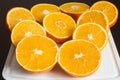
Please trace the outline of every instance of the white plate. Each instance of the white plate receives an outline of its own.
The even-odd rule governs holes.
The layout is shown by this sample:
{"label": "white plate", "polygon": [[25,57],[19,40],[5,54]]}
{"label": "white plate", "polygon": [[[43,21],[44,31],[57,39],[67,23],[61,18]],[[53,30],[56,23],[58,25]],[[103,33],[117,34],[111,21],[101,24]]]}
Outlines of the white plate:
{"label": "white plate", "polygon": [[7,80],[70,80],[68,79],[75,80],[120,80],[120,61],[118,53],[112,36],[111,32],[109,32],[109,41],[106,47],[102,52],[101,55],[102,53],[102,59],[99,69],[94,73],[93,74],[86,77],[79,77],[75,78],[70,76],[63,71],[59,66],[60,65],[56,65],[54,69],[49,72],[45,73],[41,73],[35,74],[28,72],[21,67],[16,61],[15,56],[15,50],[13,46],[11,44],[10,52],[9,50],[8,56],[6,62],[4,66],[3,73],[2,72],[3,77]]}

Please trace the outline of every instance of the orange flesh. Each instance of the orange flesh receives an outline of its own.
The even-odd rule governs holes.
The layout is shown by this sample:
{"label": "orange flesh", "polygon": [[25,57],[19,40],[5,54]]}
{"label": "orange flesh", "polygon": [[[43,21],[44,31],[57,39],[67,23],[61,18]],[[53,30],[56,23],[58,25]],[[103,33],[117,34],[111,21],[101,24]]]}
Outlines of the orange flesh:
{"label": "orange flesh", "polygon": [[30,36],[32,37],[28,37],[20,42],[17,47],[16,50],[16,58],[19,64],[27,70],[30,71],[43,71],[47,69],[48,69],[54,65],[55,65],[56,61],[57,51],[57,47],[55,43],[51,40],[47,38],[39,36]]}
{"label": "orange flesh", "polygon": [[43,21],[44,26],[48,32],[49,33],[53,35],[54,36],[58,37],[59,39],[59,37],[61,38],[64,37],[62,38],[67,37],[68,37],[72,35],[73,31],[75,28],[76,27],[75,24],[74,20],[69,16],[65,14],[61,13],[54,13],[50,15],[45,18],[44,23]]}
{"label": "orange flesh", "polygon": [[77,76],[85,76],[90,74],[94,72],[94,70],[95,72],[98,66],[99,66],[100,60],[100,54],[99,50],[95,47],[96,46],[88,42],[80,40],[75,40],[73,41],[64,43],[60,49],[59,62],[60,66],[67,72],[72,75]]}

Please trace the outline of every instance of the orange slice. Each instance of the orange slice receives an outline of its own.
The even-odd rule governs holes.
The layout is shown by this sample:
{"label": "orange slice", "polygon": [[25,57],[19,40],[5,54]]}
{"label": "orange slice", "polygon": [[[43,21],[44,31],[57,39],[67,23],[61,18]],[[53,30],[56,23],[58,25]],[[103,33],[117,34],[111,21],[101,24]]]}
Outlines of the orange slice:
{"label": "orange slice", "polygon": [[90,42],[86,40],[78,39],[80,40],[73,40],[66,42],[60,47],[60,51],[58,59],[58,62],[62,68],[64,70],[69,74],[73,76],[86,76],[91,74],[97,70],[99,66],[100,62],[101,56],[99,49],[98,50],[97,46]]}
{"label": "orange slice", "polygon": [[60,6],[60,10],[65,13],[66,13],[71,16],[75,19],[76,22],[78,18],[83,12],[84,12],[88,10],[89,10],[90,7],[88,7],[90,6],[84,3],[78,2],[67,2],[69,3],[65,3]]}
{"label": "orange slice", "polygon": [[72,19],[73,18],[68,15],[63,13],[57,12],[53,12],[55,13],[51,13],[46,16],[45,17],[43,21],[43,27],[44,25],[46,32],[47,30],[48,36],[48,37],[52,38],[54,40],[58,43],[64,42],[65,40],[72,36],[72,34],[76,27],[76,25],[75,21]]}
{"label": "orange slice", "polygon": [[93,22],[99,24],[107,31],[109,30],[108,20],[104,13],[102,11],[94,10],[90,10],[85,12],[78,18],[77,25],[83,24],[89,22]]}
{"label": "orange slice", "polygon": [[46,36],[46,33],[42,26],[38,23],[32,20],[24,20],[16,24],[12,31],[11,36],[12,43],[16,46],[21,39],[25,37],[30,36],[34,34],[39,34],[43,36]]}
{"label": "orange slice", "polygon": [[98,24],[94,23],[84,23],[86,24],[79,25],[75,30],[73,34],[73,39],[84,39],[94,43],[96,46],[97,44],[97,47],[101,50],[105,47],[108,41],[108,37],[107,33],[103,27]]}
{"label": "orange slice", "polygon": [[9,29],[12,30],[15,25],[19,22],[23,20],[35,20],[34,16],[32,14],[28,9],[21,7],[15,7],[11,9],[10,9],[7,14],[6,18],[7,24]]}
{"label": "orange slice", "polygon": [[57,61],[57,55],[58,49],[56,43],[52,40],[46,37],[38,35],[33,35],[35,36],[31,36],[23,38],[18,44],[16,48],[16,59],[17,61],[25,70],[33,72],[46,72],[51,70],[55,65]]}
{"label": "orange slice", "polygon": [[103,14],[104,12],[107,17],[109,22],[109,26],[112,27],[116,24],[118,17],[118,10],[116,6],[112,3],[107,1],[99,1],[95,3],[94,3],[90,9],[93,10],[99,10],[103,12]]}
{"label": "orange slice", "polygon": [[60,12],[59,7],[53,4],[41,3],[42,4],[37,4],[32,7],[31,10],[32,13],[37,21],[41,23],[43,22],[43,18],[48,14],[52,12]]}

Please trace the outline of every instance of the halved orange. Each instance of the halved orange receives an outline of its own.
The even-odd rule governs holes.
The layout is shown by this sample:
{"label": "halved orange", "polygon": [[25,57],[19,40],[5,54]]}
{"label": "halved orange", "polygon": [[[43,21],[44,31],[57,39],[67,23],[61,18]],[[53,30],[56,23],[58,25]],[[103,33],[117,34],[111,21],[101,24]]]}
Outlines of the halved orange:
{"label": "halved orange", "polygon": [[48,38],[44,36],[36,35],[31,35],[33,36],[26,37],[21,40],[18,44],[16,48],[16,59],[20,66],[21,65],[25,70],[29,71],[34,72],[47,72],[51,70],[55,65],[57,62],[57,60],[58,48],[56,44],[53,40]]}
{"label": "halved orange", "polygon": [[45,17],[43,21],[43,25],[48,34],[47,36],[51,38],[57,42],[58,43],[64,42],[65,40],[72,36],[72,34],[76,27],[76,24],[72,17],[66,14],[58,12],[53,12],[55,13],[51,13],[46,16]]}
{"label": "halved orange", "polygon": [[60,10],[65,13],[66,13],[71,16],[75,19],[76,22],[78,18],[78,17],[84,12],[88,10],[89,10],[90,6],[84,3],[78,2],[70,2],[66,3],[65,3],[61,5],[60,6]]}
{"label": "halved orange", "polygon": [[23,20],[35,20],[34,16],[32,14],[28,9],[21,7],[15,7],[11,9],[10,9],[7,14],[6,18],[7,24],[9,29],[12,30],[15,25],[19,22]]}
{"label": "halved orange", "polygon": [[116,24],[118,17],[118,10],[116,6],[112,3],[107,1],[99,1],[95,3],[91,6],[91,8],[89,9],[94,10],[99,10],[103,12],[103,14],[104,12],[107,17],[109,22],[109,26],[112,27]]}
{"label": "halved orange", "polygon": [[106,16],[102,11],[94,10],[90,10],[85,12],[78,18],[77,25],[83,24],[89,22],[93,22],[99,24],[107,31],[109,30],[109,26],[107,17]]}
{"label": "halved orange", "polygon": [[73,34],[73,39],[84,39],[94,43],[96,46],[97,44],[97,47],[101,50],[105,47],[108,41],[108,35],[104,28],[100,25],[95,23],[84,23],[86,24],[82,24],[78,26],[75,30]]}
{"label": "halved orange", "polygon": [[69,74],[73,76],[86,76],[91,74],[97,70],[99,66],[101,58],[101,55],[99,50],[97,46],[91,42],[90,42],[86,40],[81,39],[77,40],[72,40],[64,43],[60,48],[60,50],[58,58],[58,62],[62,69],[66,71]]}
{"label": "halved orange", "polygon": [[43,27],[38,23],[32,20],[24,20],[22,21],[17,23],[13,29],[11,33],[11,39],[12,43],[16,46],[21,39],[25,37],[30,36],[34,34],[39,34],[43,36],[46,36],[46,33]]}
{"label": "halved orange", "polygon": [[43,22],[43,18],[48,14],[52,12],[60,12],[59,7],[53,4],[43,3],[39,4],[37,4],[32,7],[31,10],[32,13],[37,21],[41,23]]}

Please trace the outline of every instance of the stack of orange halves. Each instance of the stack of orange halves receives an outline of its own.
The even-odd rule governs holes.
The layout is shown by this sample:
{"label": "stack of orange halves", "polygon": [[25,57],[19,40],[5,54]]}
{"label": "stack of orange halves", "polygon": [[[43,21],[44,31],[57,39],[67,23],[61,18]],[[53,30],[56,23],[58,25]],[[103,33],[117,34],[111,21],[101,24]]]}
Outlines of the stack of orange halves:
{"label": "stack of orange halves", "polygon": [[[26,70],[33,72],[47,72],[54,68],[57,62],[64,71],[73,76],[86,76],[91,74],[97,70],[100,64],[101,58],[101,52],[104,48],[106,45],[108,41],[108,32],[110,28],[110,27],[114,26],[117,21],[118,15],[118,10],[115,5],[107,1],[99,1],[95,3],[91,6],[91,7],[84,3],[77,2],[73,2],[65,3],[59,6],[59,7],[53,4],[43,3],[37,4],[32,7],[30,11],[27,9],[22,7],[18,7],[12,8],[9,12],[8,10],[7,19],[8,28],[11,30],[11,40],[14,45],[16,48],[16,59],[19,64]],[[57,44],[62,44],[59,48]],[[72,35],[72,39],[71,41],[71,37]]]}

